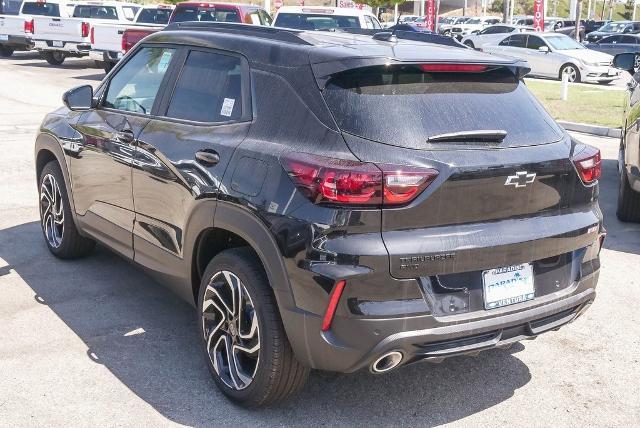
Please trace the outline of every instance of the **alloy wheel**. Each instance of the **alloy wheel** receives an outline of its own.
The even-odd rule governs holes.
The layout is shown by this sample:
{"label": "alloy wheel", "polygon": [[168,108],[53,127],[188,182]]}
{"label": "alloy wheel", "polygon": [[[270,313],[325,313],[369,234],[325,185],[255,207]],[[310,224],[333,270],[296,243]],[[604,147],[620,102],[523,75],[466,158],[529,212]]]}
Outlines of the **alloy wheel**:
{"label": "alloy wheel", "polygon": [[222,382],[232,389],[239,390],[247,388],[254,379],[258,367],[260,352],[260,342],[258,318],[252,299],[246,288],[238,276],[229,271],[221,271],[213,275],[205,291],[202,307],[202,318],[204,337],[207,352],[216,373]]}
{"label": "alloy wheel", "polygon": [[61,191],[55,177],[51,174],[46,174],[42,180],[40,191],[40,211],[42,224],[46,239],[50,246],[57,249],[62,243],[64,228],[64,209]]}
{"label": "alloy wheel", "polygon": [[577,72],[575,68],[574,67],[569,65],[570,66],[566,66],[563,70],[563,74],[567,75],[568,76],[568,80],[569,82],[573,82],[575,81],[577,76]]}

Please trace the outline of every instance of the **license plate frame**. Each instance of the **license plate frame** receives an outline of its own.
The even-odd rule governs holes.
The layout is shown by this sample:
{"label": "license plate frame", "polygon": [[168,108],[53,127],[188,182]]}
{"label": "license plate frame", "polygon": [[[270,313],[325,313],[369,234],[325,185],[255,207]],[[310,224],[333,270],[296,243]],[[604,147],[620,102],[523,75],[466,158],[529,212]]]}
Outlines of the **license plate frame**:
{"label": "license plate frame", "polygon": [[482,272],[483,287],[483,296],[484,306],[486,310],[495,309],[531,300],[535,298],[535,281],[532,263],[523,263],[521,264],[495,268],[486,270]]}

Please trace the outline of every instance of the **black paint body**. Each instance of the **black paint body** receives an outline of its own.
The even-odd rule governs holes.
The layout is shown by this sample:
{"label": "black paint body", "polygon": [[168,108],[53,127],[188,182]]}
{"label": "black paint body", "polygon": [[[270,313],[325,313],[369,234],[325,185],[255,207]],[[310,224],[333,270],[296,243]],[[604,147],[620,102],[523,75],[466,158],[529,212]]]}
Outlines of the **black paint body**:
{"label": "black paint body", "polygon": [[[321,87],[331,73],[354,67],[404,61],[464,61],[502,64],[515,70],[522,64],[462,48],[406,41],[394,43],[354,35],[287,32],[271,29],[227,30],[217,26],[192,30],[175,26],[147,38],[110,73],[96,91],[97,107],[81,113],[62,108],[46,117],[36,141],[36,167],[55,157],[62,164],[79,230],[146,268],[183,298],[193,303],[206,262],[217,252],[229,246],[250,244],[262,261],[276,297],[286,332],[298,359],[313,368],[350,372],[366,367],[386,351],[401,350],[406,357],[403,363],[465,353],[532,337],[574,319],[595,297],[603,219],[597,201],[598,185],[584,186],[569,159],[579,145],[556,126],[559,139],[538,145],[503,148],[416,150],[377,143],[341,132],[322,98]],[[168,45],[178,48],[178,58],[192,48],[228,51],[244,57],[245,113],[238,123],[214,125],[162,118],[163,99],[148,116],[103,109],[99,101],[110,79],[141,46]],[[438,168],[439,178],[408,206],[393,209],[329,207],[314,204],[298,191],[280,164],[281,154],[303,152],[344,159]],[[482,307],[482,270],[532,261],[536,277],[536,299],[491,311]],[[331,330],[323,333],[320,327],[333,284],[342,278],[347,281]],[[504,185],[506,177],[520,170],[536,171],[539,180],[523,189]],[[196,151],[216,151],[220,161],[209,168],[196,161]],[[135,134],[133,143],[123,144],[116,135],[125,125]],[[169,69],[161,90],[167,92],[179,69]],[[402,267],[402,259],[413,260],[409,269]]]}

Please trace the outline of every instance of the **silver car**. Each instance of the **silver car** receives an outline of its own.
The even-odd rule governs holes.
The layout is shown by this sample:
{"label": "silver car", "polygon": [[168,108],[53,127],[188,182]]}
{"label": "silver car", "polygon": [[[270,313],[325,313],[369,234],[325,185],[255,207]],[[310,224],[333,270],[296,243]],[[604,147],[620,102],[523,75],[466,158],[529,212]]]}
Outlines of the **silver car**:
{"label": "silver car", "polygon": [[485,45],[482,49],[486,52],[491,52],[514,57],[527,61],[531,69],[530,75],[557,79],[561,79],[563,74],[567,75],[570,82],[581,82],[609,83],[619,77],[620,71],[611,66],[613,57],[607,54],[588,49],[573,39],[563,34],[551,33],[521,33],[509,35],[496,45]]}

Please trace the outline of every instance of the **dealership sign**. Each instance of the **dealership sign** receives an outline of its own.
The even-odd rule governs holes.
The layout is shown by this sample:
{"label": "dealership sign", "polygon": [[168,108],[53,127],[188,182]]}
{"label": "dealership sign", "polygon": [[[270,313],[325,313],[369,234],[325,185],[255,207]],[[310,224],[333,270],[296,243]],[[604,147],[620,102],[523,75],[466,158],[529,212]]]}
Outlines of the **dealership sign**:
{"label": "dealership sign", "polygon": [[534,0],[534,7],[533,11],[534,17],[533,26],[535,31],[542,32],[544,31],[544,17],[545,13],[544,8],[544,0]]}
{"label": "dealership sign", "polygon": [[435,0],[425,0],[425,26],[427,30],[434,31],[435,29],[436,12],[435,9]]}
{"label": "dealership sign", "polygon": [[357,3],[351,0],[338,0],[337,5],[338,7],[343,8],[354,8],[367,11],[372,12],[373,9],[369,6],[364,4]]}

